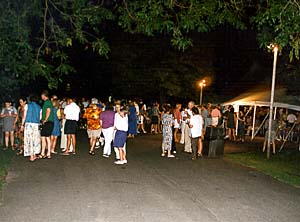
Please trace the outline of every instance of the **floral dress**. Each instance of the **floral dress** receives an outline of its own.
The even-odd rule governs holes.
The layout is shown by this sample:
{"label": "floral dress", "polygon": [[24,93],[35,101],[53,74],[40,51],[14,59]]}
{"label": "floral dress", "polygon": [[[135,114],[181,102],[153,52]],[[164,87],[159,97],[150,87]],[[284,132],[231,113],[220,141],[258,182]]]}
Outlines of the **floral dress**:
{"label": "floral dress", "polygon": [[172,114],[169,114],[165,113],[162,118],[163,130],[163,135],[162,148],[165,150],[171,150],[172,146],[172,136],[173,138],[172,127],[173,119]]}

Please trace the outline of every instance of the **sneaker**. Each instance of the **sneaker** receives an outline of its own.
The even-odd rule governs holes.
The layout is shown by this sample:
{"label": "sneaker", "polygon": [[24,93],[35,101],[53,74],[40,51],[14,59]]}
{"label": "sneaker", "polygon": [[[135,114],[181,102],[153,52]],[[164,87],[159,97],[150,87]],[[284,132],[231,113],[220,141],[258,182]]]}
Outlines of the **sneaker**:
{"label": "sneaker", "polygon": [[128,161],[127,160],[123,160],[123,164],[127,164]]}
{"label": "sneaker", "polygon": [[161,156],[164,157],[165,155],[165,153],[162,153]]}
{"label": "sneaker", "polygon": [[108,158],[109,158],[109,155],[103,154],[103,157]]}
{"label": "sneaker", "polygon": [[174,151],[173,150],[173,154],[176,154],[178,152]]}
{"label": "sneaker", "polygon": [[124,162],[120,160],[113,162],[117,165],[121,165],[125,163]]}
{"label": "sneaker", "polygon": [[172,155],[168,155],[168,158],[174,158],[176,156]]}

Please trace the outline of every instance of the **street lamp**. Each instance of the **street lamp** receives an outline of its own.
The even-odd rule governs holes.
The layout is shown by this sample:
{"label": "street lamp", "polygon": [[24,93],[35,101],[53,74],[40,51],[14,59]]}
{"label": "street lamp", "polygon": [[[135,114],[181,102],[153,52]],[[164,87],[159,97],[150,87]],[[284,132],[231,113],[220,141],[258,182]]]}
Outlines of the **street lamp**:
{"label": "street lamp", "polygon": [[202,101],[203,89],[206,85],[206,80],[205,79],[201,80],[201,82],[199,83],[200,89],[200,105],[202,105]]}
{"label": "street lamp", "polygon": [[268,47],[270,50],[271,48],[274,54],[273,65],[272,82],[271,90],[270,105],[269,125],[268,130],[268,136],[267,155],[267,159],[271,158],[270,157],[270,149],[271,133],[272,127],[273,111],[274,101],[275,87],[276,71],[277,59],[279,48],[277,45],[271,44]]}

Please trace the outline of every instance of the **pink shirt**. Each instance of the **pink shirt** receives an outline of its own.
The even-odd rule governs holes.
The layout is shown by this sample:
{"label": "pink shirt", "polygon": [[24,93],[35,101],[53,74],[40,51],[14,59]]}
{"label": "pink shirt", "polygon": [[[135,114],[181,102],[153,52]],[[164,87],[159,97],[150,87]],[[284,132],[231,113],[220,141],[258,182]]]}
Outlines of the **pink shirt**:
{"label": "pink shirt", "polygon": [[179,109],[175,109],[174,116],[174,117],[177,121],[179,125],[181,120],[182,116],[181,118],[181,113]]}
{"label": "pink shirt", "polygon": [[212,110],[211,113],[211,117],[216,117],[221,118],[221,113],[219,109],[216,108]]}

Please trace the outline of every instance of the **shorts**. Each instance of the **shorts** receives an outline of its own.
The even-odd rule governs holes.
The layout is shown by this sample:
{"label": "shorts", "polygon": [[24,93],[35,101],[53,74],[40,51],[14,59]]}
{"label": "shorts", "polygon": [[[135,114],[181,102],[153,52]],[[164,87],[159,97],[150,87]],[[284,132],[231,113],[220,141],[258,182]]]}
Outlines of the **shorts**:
{"label": "shorts", "polygon": [[41,133],[41,137],[49,137],[53,134],[52,133],[54,126],[54,122],[48,121],[49,122],[45,122],[42,126]]}
{"label": "shorts", "polygon": [[67,134],[76,134],[77,130],[77,121],[75,120],[66,120],[64,129],[64,133]]}
{"label": "shorts", "polygon": [[180,125],[176,119],[174,121],[174,127],[175,129],[179,129],[180,127]]}
{"label": "shorts", "polygon": [[127,138],[127,132],[123,131],[117,130],[115,136],[113,144],[114,147],[123,147],[125,145]]}
{"label": "shorts", "polygon": [[100,129],[94,130],[89,130],[88,128],[87,133],[89,138],[96,138],[100,137],[102,131],[101,128]]}

